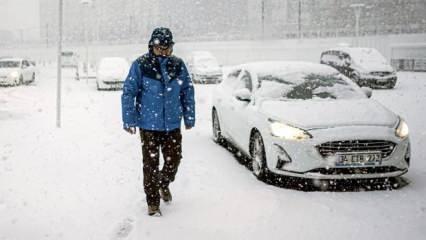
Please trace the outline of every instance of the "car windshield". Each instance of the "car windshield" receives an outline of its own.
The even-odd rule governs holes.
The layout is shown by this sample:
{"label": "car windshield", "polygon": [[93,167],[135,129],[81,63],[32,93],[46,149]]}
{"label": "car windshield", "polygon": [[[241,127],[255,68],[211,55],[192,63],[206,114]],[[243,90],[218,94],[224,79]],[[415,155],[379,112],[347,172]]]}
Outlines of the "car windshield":
{"label": "car windshield", "polygon": [[122,69],[127,67],[127,62],[123,59],[105,59],[101,61],[99,65],[99,69],[106,70]]}
{"label": "car windshield", "polygon": [[328,74],[320,73],[293,73],[291,74],[259,74],[258,77],[260,84],[257,94],[262,97],[280,100],[326,100],[341,99],[364,98],[366,96],[354,88],[356,87],[348,82],[349,80],[342,75],[337,73]]}
{"label": "car windshield", "polygon": [[20,66],[20,62],[18,61],[0,61],[0,68],[18,68]]}
{"label": "car windshield", "polygon": [[363,65],[368,64],[387,64],[387,60],[375,49],[363,48],[361,49],[353,50],[351,54],[351,56],[355,62],[356,62]]}
{"label": "car windshield", "polygon": [[198,61],[197,62],[200,66],[205,67],[213,67],[211,66],[215,67],[219,65],[218,64],[216,60],[217,59],[211,58],[200,58],[196,60]]}

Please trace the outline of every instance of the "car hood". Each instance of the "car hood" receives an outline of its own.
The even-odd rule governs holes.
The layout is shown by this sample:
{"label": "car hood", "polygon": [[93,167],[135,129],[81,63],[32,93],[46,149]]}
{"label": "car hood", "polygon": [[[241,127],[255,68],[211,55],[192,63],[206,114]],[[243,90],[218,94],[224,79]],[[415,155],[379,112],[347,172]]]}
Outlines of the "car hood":
{"label": "car hood", "polygon": [[386,126],[390,127],[396,124],[398,119],[396,114],[395,114],[374,100],[368,99],[355,99],[350,100],[318,101],[301,100],[299,101],[262,101],[260,110],[269,117],[276,120],[309,130],[310,129],[316,129],[347,126]]}
{"label": "car hood", "polygon": [[123,79],[126,77],[127,71],[126,69],[104,69],[102,70],[98,70],[97,75],[102,78],[116,78]]}
{"label": "car hood", "polygon": [[18,71],[18,68],[0,68],[0,74],[1,76],[5,76],[13,72],[14,71]]}
{"label": "car hood", "polygon": [[373,63],[364,62],[366,63],[358,64],[359,68],[361,68],[362,72],[366,73],[373,72],[393,72],[394,70],[390,65],[383,63],[379,63],[371,62]]}
{"label": "car hood", "polygon": [[220,67],[208,66],[210,67],[195,67],[193,68],[193,72],[199,74],[207,74],[211,75],[222,74],[222,71]]}

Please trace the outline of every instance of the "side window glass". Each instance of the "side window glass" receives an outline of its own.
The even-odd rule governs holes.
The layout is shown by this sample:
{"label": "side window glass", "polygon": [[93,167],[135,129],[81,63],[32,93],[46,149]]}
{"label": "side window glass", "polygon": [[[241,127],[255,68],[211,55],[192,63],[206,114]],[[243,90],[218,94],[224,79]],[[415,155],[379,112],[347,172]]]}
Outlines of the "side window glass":
{"label": "side window glass", "polygon": [[236,70],[234,71],[229,74],[228,74],[227,78],[238,78],[239,74],[240,74],[241,70]]}
{"label": "side window glass", "polygon": [[224,84],[230,88],[234,89],[237,84],[238,86],[238,77],[241,71],[242,70],[235,70],[233,71],[227,75],[226,80],[225,78]]}
{"label": "side window glass", "polygon": [[246,88],[250,90],[251,92],[253,88],[252,85],[252,80],[250,75],[248,71],[244,71],[244,72],[240,80],[241,82],[241,86],[244,88]]}

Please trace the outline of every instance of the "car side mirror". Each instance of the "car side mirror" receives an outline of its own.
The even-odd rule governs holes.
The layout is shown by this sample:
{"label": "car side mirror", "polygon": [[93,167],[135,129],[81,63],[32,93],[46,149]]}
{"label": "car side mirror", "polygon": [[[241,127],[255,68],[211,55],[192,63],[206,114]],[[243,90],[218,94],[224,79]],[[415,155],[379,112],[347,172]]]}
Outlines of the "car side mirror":
{"label": "car side mirror", "polygon": [[249,89],[245,88],[237,90],[234,92],[234,96],[235,96],[237,100],[241,101],[250,102],[251,100],[251,93]]}
{"label": "car side mirror", "polygon": [[368,87],[363,87],[361,88],[365,95],[369,98],[373,97],[372,96],[372,89]]}

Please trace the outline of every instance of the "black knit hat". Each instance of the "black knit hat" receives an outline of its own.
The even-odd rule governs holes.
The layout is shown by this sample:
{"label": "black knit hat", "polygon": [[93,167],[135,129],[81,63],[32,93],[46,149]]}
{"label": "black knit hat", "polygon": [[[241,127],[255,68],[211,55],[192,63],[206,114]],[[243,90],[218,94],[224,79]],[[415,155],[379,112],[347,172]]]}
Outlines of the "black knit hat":
{"label": "black knit hat", "polygon": [[152,33],[149,43],[150,48],[151,47],[155,45],[170,46],[174,44],[173,40],[173,36],[171,31],[170,30],[170,29],[163,27],[159,27],[161,28],[156,28]]}

